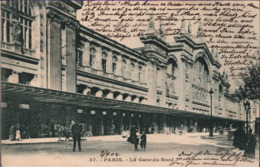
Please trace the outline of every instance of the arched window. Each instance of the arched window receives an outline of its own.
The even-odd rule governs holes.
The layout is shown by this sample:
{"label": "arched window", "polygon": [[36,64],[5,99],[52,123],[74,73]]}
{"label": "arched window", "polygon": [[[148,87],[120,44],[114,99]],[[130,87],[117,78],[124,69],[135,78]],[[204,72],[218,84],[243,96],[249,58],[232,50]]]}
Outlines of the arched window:
{"label": "arched window", "polygon": [[207,89],[208,85],[208,84],[210,81],[209,76],[209,72],[208,67],[204,59],[204,58],[201,57],[197,59],[195,63],[195,70],[196,76],[194,76],[195,78],[195,82],[198,86],[199,85],[204,88]]}
{"label": "arched window", "polygon": [[125,60],[123,60],[122,63],[122,75],[125,79],[126,77],[126,68],[127,64]]}
{"label": "arched window", "polygon": [[114,75],[116,73],[117,63],[117,57],[115,56],[113,56],[112,63],[112,71]]}
{"label": "arched window", "polygon": [[[175,91],[176,87],[175,89],[176,81],[175,81],[177,74],[176,75],[177,71],[177,65],[174,59],[170,58],[167,63],[167,77],[165,85],[166,83],[166,92],[167,96],[170,96],[176,93]],[[160,78],[159,80],[161,80]]]}
{"label": "arched window", "polygon": [[177,66],[176,62],[175,62],[172,58],[168,60],[167,67],[167,74],[172,75],[170,76],[176,77],[176,74],[175,74]]}
{"label": "arched window", "polygon": [[102,54],[102,69],[104,73],[108,72],[106,70],[107,59],[107,55],[104,51]]}
{"label": "arched window", "polygon": [[96,53],[96,50],[93,48],[91,48],[90,51],[90,59],[89,63],[91,63],[88,65],[93,66],[95,62]]}
{"label": "arched window", "polygon": [[1,2],[2,4],[1,11],[2,9],[2,17],[1,15],[2,22],[1,33],[2,37],[2,41],[7,43],[12,42],[20,43],[24,49],[25,48],[32,49],[32,23],[34,19],[32,15],[31,14],[31,6],[28,0],[18,0],[16,1],[5,1]]}

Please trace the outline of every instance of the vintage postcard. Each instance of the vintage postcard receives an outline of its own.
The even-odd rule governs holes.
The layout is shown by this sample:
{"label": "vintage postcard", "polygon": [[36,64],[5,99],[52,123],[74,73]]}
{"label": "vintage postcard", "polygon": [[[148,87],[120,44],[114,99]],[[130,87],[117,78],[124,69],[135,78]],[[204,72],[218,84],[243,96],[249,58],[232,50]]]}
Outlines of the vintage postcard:
{"label": "vintage postcard", "polygon": [[155,1],[131,1],[31,0],[1,0],[1,149],[1,166],[7,167],[30,166],[85,166],[124,166],[223,167],[259,167],[259,38],[259,1]]}

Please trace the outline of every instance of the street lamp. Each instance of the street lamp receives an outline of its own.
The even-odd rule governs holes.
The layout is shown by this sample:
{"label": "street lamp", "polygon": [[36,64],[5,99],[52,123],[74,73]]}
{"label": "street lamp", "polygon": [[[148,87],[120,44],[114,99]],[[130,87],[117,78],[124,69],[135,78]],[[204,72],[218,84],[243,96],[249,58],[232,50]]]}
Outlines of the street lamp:
{"label": "street lamp", "polygon": [[248,100],[246,100],[244,104],[246,112],[246,132],[248,135],[248,126],[249,128],[248,123],[248,115],[250,108],[250,104]]}
{"label": "street lamp", "polygon": [[212,89],[212,87],[209,92],[210,96],[210,100],[211,104],[210,103],[211,107],[210,105],[211,109],[210,107],[211,111],[211,117],[210,130],[209,136],[212,137],[213,137],[213,126],[212,113],[212,94],[214,93]]}

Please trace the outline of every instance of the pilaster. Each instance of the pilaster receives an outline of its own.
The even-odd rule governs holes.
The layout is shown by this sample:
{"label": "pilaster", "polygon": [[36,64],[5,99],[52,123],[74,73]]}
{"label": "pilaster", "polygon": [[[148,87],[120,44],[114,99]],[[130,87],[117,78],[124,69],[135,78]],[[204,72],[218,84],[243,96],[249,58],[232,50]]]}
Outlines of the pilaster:
{"label": "pilaster", "polygon": [[85,41],[84,44],[83,55],[83,59],[82,63],[84,64],[82,64],[84,68],[85,67],[90,66],[90,45],[89,41]]}
{"label": "pilaster", "polygon": [[66,29],[66,43],[70,45],[66,45],[66,56],[67,54],[66,63],[67,64],[66,71],[66,90],[69,92],[75,93],[76,91],[76,54],[76,30],[72,28],[69,26],[67,26]]}

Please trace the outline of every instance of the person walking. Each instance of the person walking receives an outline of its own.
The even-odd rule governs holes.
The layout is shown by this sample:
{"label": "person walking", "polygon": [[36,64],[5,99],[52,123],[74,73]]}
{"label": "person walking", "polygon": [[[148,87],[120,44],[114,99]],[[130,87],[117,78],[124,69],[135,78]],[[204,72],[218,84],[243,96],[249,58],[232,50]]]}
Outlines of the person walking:
{"label": "person walking", "polygon": [[12,125],[9,130],[9,138],[11,141],[15,140],[15,129],[14,125]]}
{"label": "person walking", "polygon": [[145,130],[143,130],[141,137],[140,135],[141,143],[140,141],[141,148],[144,152],[146,148],[146,137]]}
{"label": "person walking", "polygon": [[57,141],[60,142],[61,142],[61,137],[64,130],[64,127],[61,125],[59,125],[57,129],[58,133],[59,140]]}
{"label": "person walking", "polygon": [[76,122],[72,127],[73,144],[73,152],[75,152],[76,144],[77,141],[78,143],[78,149],[81,153],[81,134],[82,128],[79,124],[77,120]]}
{"label": "person walking", "polygon": [[246,147],[244,152],[244,156],[246,157],[253,158],[255,157],[255,153],[256,141],[255,135],[252,134],[252,129],[249,130],[248,138],[248,142],[246,143]]}

